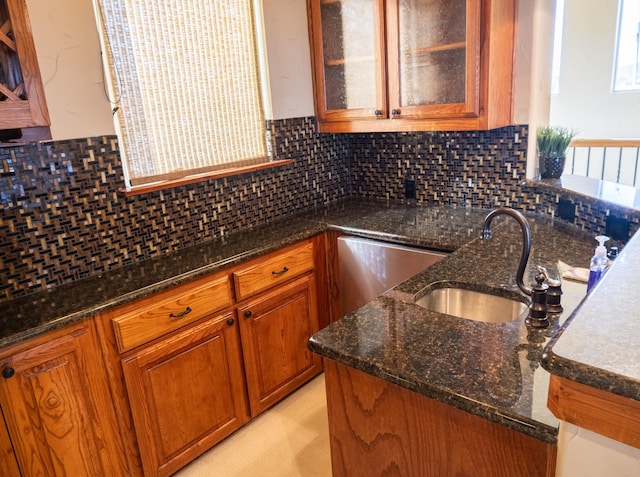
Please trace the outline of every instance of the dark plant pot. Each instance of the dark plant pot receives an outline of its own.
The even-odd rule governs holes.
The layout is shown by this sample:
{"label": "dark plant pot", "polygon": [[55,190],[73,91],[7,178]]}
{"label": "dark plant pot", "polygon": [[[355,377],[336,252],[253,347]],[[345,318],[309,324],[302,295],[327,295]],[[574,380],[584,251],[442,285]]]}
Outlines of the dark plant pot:
{"label": "dark plant pot", "polygon": [[566,156],[562,156],[558,157],[539,157],[539,165],[541,177],[543,179],[551,179],[549,178],[559,179],[562,175],[564,168]]}

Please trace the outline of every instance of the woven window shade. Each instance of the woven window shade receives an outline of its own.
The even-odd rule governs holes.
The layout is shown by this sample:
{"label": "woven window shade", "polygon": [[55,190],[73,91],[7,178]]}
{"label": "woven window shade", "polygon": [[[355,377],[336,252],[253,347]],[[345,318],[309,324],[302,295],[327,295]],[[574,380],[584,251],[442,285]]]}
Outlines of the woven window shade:
{"label": "woven window shade", "polygon": [[115,119],[128,187],[187,176],[208,171],[261,163],[269,160],[253,6],[251,0],[190,0],[186,2],[171,0],[96,0],[103,45],[109,70],[110,90],[115,107]]}

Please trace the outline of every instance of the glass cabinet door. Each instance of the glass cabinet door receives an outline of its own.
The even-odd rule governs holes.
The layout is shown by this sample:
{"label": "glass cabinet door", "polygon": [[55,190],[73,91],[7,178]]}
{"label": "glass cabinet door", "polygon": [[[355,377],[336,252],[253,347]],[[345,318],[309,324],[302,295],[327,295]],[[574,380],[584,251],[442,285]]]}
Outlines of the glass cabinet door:
{"label": "glass cabinet door", "polygon": [[392,117],[412,118],[446,116],[450,118],[478,115],[478,78],[480,55],[480,0],[394,0],[389,2],[388,15],[389,53],[389,100]]}
{"label": "glass cabinet door", "polygon": [[[50,125],[48,112],[29,21],[25,0],[0,0],[0,130],[38,127]],[[50,131],[41,130],[40,135],[32,140],[50,139]]]}
{"label": "glass cabinet door", "polygon": [[316,51],[315,65],[317,89],[322,98],[317,98],[320,107],[318,112],[322,119],[372,119],[386,115],[385,73],[384,46],[383,0],[314,0],[312,7],[312,25],[317,45],[321,43],[321,52]]}

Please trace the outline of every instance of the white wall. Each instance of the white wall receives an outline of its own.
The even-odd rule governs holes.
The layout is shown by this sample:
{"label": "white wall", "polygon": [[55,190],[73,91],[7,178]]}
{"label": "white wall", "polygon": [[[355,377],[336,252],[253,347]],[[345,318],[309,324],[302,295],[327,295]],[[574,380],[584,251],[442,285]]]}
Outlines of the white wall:
{"label": "white wall", "polygon": [[37,55],[45,90],[46,99],[50,114],[52,135],[54,139],[70,139],[96,136],[115,133],[109,105],[104,93],[99,42],[91,0],[27,0],[27,4]]}
{"label": "white wall", "polygon": [[264,20],[265,25],[273,119],[314,116],[314,111],[310,53],[305,0],[263,0]]}
{"label": "white wall", "polygon": [[[26,0],[52,124],[51,128],[53,139],[58,140],[115,134],[110,105],[104,91],[99,42],[92,2],[88,0]],[[313,116],[313,102],[310,60],[305,0],[263,0],[273,119]]]}
{"label": "white wall", "polygon": [[572,424],[561,421],[558,439],[558,456],[556,472],[556,477],[630,477],[640,475],[640,449],[635,448],[608,438]]}
{"label": "white wall", "polygon": [[[52,121],[53,139],[68,139],[115,133],[109,106],[104,94],[99,44],[92,4],[89,0],[27,0],[36,47]],[[567,31],[577,31],[580,35],[564,45],[560,96],[551,99],[550,123],[570,125],[579,129],[582,137],[640,137],[640,94],[610,94],[611,67],[617,0],[566,0]],[[263,0],[273,119],[313,116],[313,98],[305,0]],[[519,3],[519,43],[517,51],[516,94],[515,115],[517,123],[534,125],[545,122],[548,109],[548,75],[551,34],[549,30],[554,0],[535,0]],[[610,37],[609,43],[602,39],[606,36]]]}
{"label": "white wall", "polygon": [[565,21],[559,95],[551,98],[550,123],[572,127],[579,131],[578,137],[589,138],[640,138],[640,93],[611,93],[612,72],[614,55],[618,0],[565,0]]}
{"label": "white wall", "polygon": [[[547,124],[549,117],[549,111],[551,84],[551,73],[553,38],[553,28],[555,8],[555,0],[532,0],[518,3],[518,34],[516,52],[514,119],[517,124],[528,124],[531,131],[535,131],[539,125]],[[528,159],[526,175],[530,179],[538,176],[535,141],[529,141],[528,148]]]}

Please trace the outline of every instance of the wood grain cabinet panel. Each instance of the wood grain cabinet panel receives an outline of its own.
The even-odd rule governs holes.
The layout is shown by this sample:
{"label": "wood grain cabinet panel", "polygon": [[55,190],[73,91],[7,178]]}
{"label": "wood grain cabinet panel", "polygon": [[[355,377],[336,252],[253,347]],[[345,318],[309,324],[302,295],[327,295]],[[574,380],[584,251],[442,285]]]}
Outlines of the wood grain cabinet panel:
{"label": "wood grain cabinet panel", "polygon": [[315,278],[313,274],[308,274],[289,283],[278,287],[242,305],[238,308],[249,399],[252,415],[255,416],[281,399],[322,370],[322,359],[308,349],[307,343],[312,334],[318,331],[317,302]]}
{"label": "wood grain cabinet panel", "polygon": [[[118,397],[116,408],[126,430],[127,455],[130,461],[141,461],[145,477],[170,475],[246,423],[249,419],[276,402],[321,371],[322,360],[307,349],[307,340],[318,328],[318,293],[314,269],[316,262],[324,263],[317,255],[324,250],[322,236],[317,236],[244,263],[239,264],[126,305],[100,317],[99,328],[114,395]],[[168,316],[188,309],[192,310],[175,320]],[[133,448],[139,449],[139,459]]]}
{"label": "wood grain cabinet panel", "polygon": [[16,458],[5,423],[0,412],[0,475],[4,477],[21,477]]}
{"label": "wood grain cabinet panel", "polygon": [[410,477],[443,477],[454,476],[499,477],[528,476],[551,477],[555,476],[556,446],[510,429],[504,425],[492,422],[331,360],[325,359],[325,369],[333,477],[394,475]]}
{"label": "wood grain cabinet panel", "polygon": [[314,244],[310,240],[271,255],[233,273],[237,300],[243,300],[262,291],[287,281],[301,274],[312,270],[314,266]]}
{"label": "wood grain cabinet panel", "polygon": [[197,324],[159,342],[139,350],[122,360],[122,364],[144,469],[146,476],[163,476],[170,475],[244,424],[249,420],[238,328],[231,312]]}
{"label": "wood grain cabinet panel", "polygon": [[4,350],[0,357],[3,376],[0,380],[0,403],[18,465],[22,476],[93,476],[100,475],[121,476],[128,475],[106,378],[92,328],[85,323],[48,334],[14,349]]}
{"label": "wood grain cabinet panel", "polygon": [[120,353],[128,350],[203,318],[213,312],[229,306],[232,301],[229,279],[227,275],[213,279],[206,278],[136,302],[130,311],[120,313],[112,320]]}

